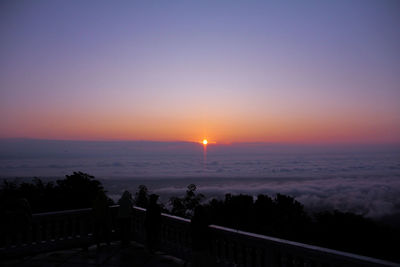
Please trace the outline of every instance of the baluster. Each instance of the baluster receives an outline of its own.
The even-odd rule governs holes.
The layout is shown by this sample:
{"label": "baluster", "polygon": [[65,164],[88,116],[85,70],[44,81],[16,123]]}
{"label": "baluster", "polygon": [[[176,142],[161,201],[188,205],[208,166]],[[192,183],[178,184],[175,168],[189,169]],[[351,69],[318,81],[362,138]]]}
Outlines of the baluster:
{"label": "baluster", "polygon": [[308,259],[304,259],[304,267],[311,267],[315,266],[314,261],[310,259],[306,258]]}
{"label": "baluster", "polygon": [[266,247],[266,248],[264,251],[264,258],[265,266],[279,266],[280,264],[280,256],[276,249],[270,245]]}
{"label": "baluster", "polygon": [[230,241],[232,242],[228,242],[228,258],[229,262],[233,263],[237,263],[236,259],[236,255],[235,246],[234,242]]}
{"label": "baluster", "polygon": [[72,217],[71,218],[71,238],[73,239],[77,238],[77,237],[79,233],[79,223],[77,219],[78,218],[74,216]]}
{"label": "baluster", "polygon": [[86,214],[84,215],[83,215],[81,219],[82,225],[82,235],[83,239],[87,239],[89,238],[89,234],[93,234],[93,224],[91,222],[92,217]]}
{"label": "baluster", "polygon": [[46,242],[46,238],[47,224],[46,222],[42,220],[40,224],[40,236],[41,234],[40,239],[41,243],[45,243]]}
{"label": "baluster", "polygon": [[281,255],[281,259],[282,267],[292,267],[293,265],[293,260],[292,256],[287,253],[282,253]]}
{"label": "baluster", "polygon": [[218,264],[222,259],[222,243],[220,239],[216,238],[214,242],[214,249],[215,257],[217,261]]}
{"label": "baluster", "polygon": [[51,221],[50,234],[50,241],[53,242],[56,240],[56,233],[55,235],[56,229],[57,221],[58,220],[54,219]]}
{"label": "baluster", "polygon": [[[144,219],[143,221],[141,217],[138,217],[137,220],[137,232],[140,233],[141,233],[141,237],[143,241],[144,241],[146,237],[145,238],[144,223]],[[140,216],[142,215],[137,213],[138,216]]]}
{"label": "baluster", "polygon": [[172,230],[170,225],[166,224],[164,224],[165,228],[165,232],[166,230],[165,235],[166,233],[165,239],[165,243],[168,245],[166,246],[170,246],[170,244],[172,240],[173,236],[172,238]]}
{"label": "baluster", "polygon": [[27,235],[27,233],[28,229],[26,229],[30,226],[24,225],[23,224],[23,228],[22,226],[19,232],[20,237],[19,246],[22,246],[26,245]]}
{"label": "baluster", "polygon": [[245,255],[246,263],[245,261],[246,266],[253,266],[253,250],[250,246],[246,246],[245,251]]}
{"label": "baluster", "polygon": [[5,249],[9,248],[9,247],[11,243],[10,236],[11,238],[9,229],[3,229],[3,237],[2,237],[4,240],[3,239],[4,243],[4,248],[7,248]]}
{"label": "baluster", "polygon": [[297,267],[301,267],[305,265],[304,264],[303,258],[298,255],[294,257],[293,260],[293,266]]}
{"label": "baluster", "polygon": [[245,254],[247,253],[246,249],[247,249],[246,247],[239,244],[237,244],[236,249],[236,253],[237,265],[240,266],[246,266],[246,262],[245,260],[247,255]]}
{"label": "baluster", "polygon": [[15,239],[14,244],[16,247],[20,247],[22,245],[23,233],[24,235],[23,231],[19,230],[21,229],[16,229],[15,234],[14,232]]}
{"label": "baluster", "polygon": [[225,239],[221,239],[221,259],[223,262],[227,262],[228,260],[228,244],[226,240]]}
{"label": "baluster", "polygon": [[41,243],[41,228],[40,221],[38,221],[34,223],[34,229],[33,227],[34,233],[34,241],[36,245]]}
{"label": "baluster", "polygon": [[185,245],[186,251],[190,256],[192,246],[191,241],[191,235],[189,230],[186,231],[185,240]]}
{"label": "baluster", "polygon": [[176,249],[176,242],[177,236],[177,232],[175,227],[171,227],[172,231],[171,230],[172,235],[171,242],[172,240],[172,244],[171,244],[174,249]]}
{"label": "baluster", "polygon": [[46,235],[46,241],[49,242],[51,241],[53,233],[54,221],[55,220],[50,219],[47,223],[47,225],[46,230],[47,228]]}
{"label": "baluster", "polygon": [[48,235],[48,221],[43,221],[42,224],[42,233],[41,233],[42,235],[41,242],[44,243],[47,241]]}
{"label": "baluster", "polygon": [[168,246],[169,234],[169,229],[167,225],[163,224],[162,228],[163,230],[163,243],[167,246]]}
{"label": "baluster", "polygon": [[48,221],[43,221],[41,225],[42,226],[41,229],[41,243],[45,243],[47,241],[48,235]]}
{"label": "baluster", "polygon": [[179,251],[181,252],[179,253],[183,253],[184,247],[184,234],[183,229],[180,229],[180,232],[178,228],[178,243],[177,241]]}
{"label": "baluster", "polygon": [[160,227],[159,240],[160,238],[160,244],[162,244],[162,246],[166,243],[165,240],[166,240],[165,235],[165,225],[163,222]]}
{"label": "baluster", "polygon": [[184,255],[186,254],[186,241],[185,243],[186,236],[186,229],[182,229],[182,231],[180,233],[180,250],[183,256]]}
{"label": "baluster", "polygon": [[65,239],[70,239],[70,235],[71,231],[70,232],[71,226],[72,222],[71,224],[70,216],[69,218],[68,216],[64,224],[64,235]]}
{"label": "baluster", "polygon": [[216,261],[218,258],[218,252],[217,243],[217,239],[214,237],[211,241],[211,248],[210,253],[211,251],[211,255]]}
{"label": "baluster", "polygon": [[41,243],[45,243],[46,242],[46,238],[47,224],[45,221],[41,221],[40,226],[40,239]]}
{"label": "baluster", "polygon": [[266,266],[265,262],[263,261],[264,257],[263,256],[264,252],[263,254],[263,249],[260,248],[260,247],[256,247],[258,248],[255,248],[255,253],[254,266]]}
{"label": "baluster", "polygon": [[[136,220],[137,232],[140,233],[144,231],[142,231],[143,227],[143,223],[140,217],[136,218]],[[136,214],[139,216],[140,216],[140,214]]]}
{"label": "baluster", "polygon": [[78,216],[80,217],[77,217],[78,225],[78,235],[79,239],[82,239],[84,235],[84,222],[82,218],[83,217]]}
{"label": "baluster", "polygon": [[68,238],[68,224],[69,218],[67,217],[64,218],[66,219],[62,221],[61,228],[61,236],[63,240],[67,240]]}
{"label": "baluster", "polygon": [[282,267],[288,267],[288,260],[286,255],[281,253],[280,254],[280,258],[279,256],[280,262]]}
{"label": "baluster", "polygon": [[239,242],[237,242],[235,248],[235,259],[238,267],[239,266],[247,266],[247,248],[248,250],[247,244],[243,244],[243,245]]}
{"label": "baluster", "polygon": [[223,263],[227,261],[226,250],[227,252],[227,244],[224,238],[222,237],[220,237],[219,242],[220,258],[221,263]]}
{"label": "baluster", "polygon": [[179,251],[180,245],[179,247],[180,239],[180,232],[178,228],[178,227],[175,226],[174,228],[175,230],[175,236],[174,243],[176,252],[177,251]]}
{"label": "baluster", "polygon": [[1,233],[1,242],[0,240],[1,244],[0,247],[6,249],[7,249],[8,246],[7,241],[8,243],[7,233],[6,229],[3,229]]}
{"label": "baluster", "polygon": [[183,231],[182,240],[182,246],[186,252],[187,248],[192,248],[188,246],[190,246],[189,240],[190,236],[190,233],[188,229],[186,229]]}
{"label": "baluster", "polygon": [[33,223],[31,222],[28,226],[27,232],[26,235],[26,245],[32,245],[33,239]]}
{"label": "baluster", "polygon": [[181,236],[182,234],[181,229],[178,228],[180,227],[176,227],[176,244],[178,252],[180,250]]}
{"label": "baluster", "polygon": [[49,237],[49,241],[51,241],[51,242],[55,241],[55,229],[57,222],[56,218],[55,220],[54,218],[52,221],[51,219],[51,223],[49,228],[50,232]]}
{"label": "baluster", "polygon": [[63,240],[62,232],[63,228],[62,227],[62,223],[65,219],[64,215],[63,217],[59,218],[56,222],[55,229],[55,240],[58,241]]}
{"label": "baluster", "polygon": [[66,232],[66,239],[72,239],[73,235],[73,218],[72,220],[71,216],[68,216],[67,222],[65,226]]}

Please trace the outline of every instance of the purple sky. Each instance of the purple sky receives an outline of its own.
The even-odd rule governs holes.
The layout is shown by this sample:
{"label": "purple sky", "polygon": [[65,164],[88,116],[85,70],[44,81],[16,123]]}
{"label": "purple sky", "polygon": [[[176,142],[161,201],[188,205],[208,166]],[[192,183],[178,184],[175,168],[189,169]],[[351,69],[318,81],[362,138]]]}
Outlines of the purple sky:
{"label": "purple sky", "polygon": [[400,2],[394,1],[225,1],[3,1],[0,6],[0,137],[24,137],[53,139],[160,140],[198,141],[205,138],[218,143],[243,142],[354,142],[383,143],[400,142]]}

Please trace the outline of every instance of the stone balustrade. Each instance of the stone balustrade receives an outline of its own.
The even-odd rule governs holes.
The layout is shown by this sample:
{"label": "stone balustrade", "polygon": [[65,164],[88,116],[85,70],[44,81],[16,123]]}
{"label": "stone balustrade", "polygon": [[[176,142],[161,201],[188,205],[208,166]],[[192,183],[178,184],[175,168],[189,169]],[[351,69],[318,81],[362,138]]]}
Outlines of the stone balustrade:
{"label": "stone balustrade", "polygon": [[214,260],[222,266],[280,266],[284,267],[289,266],[305,266],[326,267],[341,266],[400,266],[399,264],[368,257],[310,245],[252,233],[241,231],[215,225],[211,225],[210,228],[213,237],[212,246]]}
{"label": "stone balustrade", "polygon": [[[39,253],[39,252],[79,246],[84,247],[93,242],[93,222],[92,209],[83,209],[62,211],[33,214],[29,225],[24,226],[18,225],[18,229],[15,229],[15,221],[11,220],[4,222],[4,227],[2,224],[0,235],[0,255],[11,257],[27,253]],[[115,236],[116,224],[115,218],[118,205],[110,207],[111,230]]]}
{"label": "stone balustrade", "polygon": [[[212,238],[210,242],[210,254],[213,260],[219,266],[261,266],[316,266],[400,266],[400,264],[319,247],[281,239],[245,232],[219,226],[211,225],[210,230]],[[30,226],[18,231],[2,231],[0,238],[0,257],[13,257],[25,254],[75,247],[85,247],[94,243],[93,236],[93,219],[91,208],[65,211],[33,214]],[[190,220],[162,213],[161,220],[160,247],[164,252],[185,260],[190,260],[191,254]],[[132,238],[138,242],[145,243],[144,219],[146,210],[135,206],[132,224]],[[117,238],[117,225],[116,218],[118,205],[110,207],[111,215],[111,230],[113,239]]]}

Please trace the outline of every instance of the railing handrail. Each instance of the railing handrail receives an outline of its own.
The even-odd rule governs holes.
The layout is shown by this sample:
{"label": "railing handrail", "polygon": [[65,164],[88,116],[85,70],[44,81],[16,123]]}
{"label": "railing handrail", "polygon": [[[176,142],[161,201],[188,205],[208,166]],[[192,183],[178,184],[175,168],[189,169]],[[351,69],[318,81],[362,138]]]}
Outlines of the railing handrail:
{"label": "railing handrail", "polygon": [[[92,208],[83,208],[79,209],[65,210],[48,212],[36,213],[32,214],[32,217],[52,216],[55,215],[63,215],[70,214],[83,213],[92,211]],[[109,208],[116,208],[120,206],[118,205],[111,205],[113,206],[109,206]]]}
{"label": "railing handrail", "polygon": [[[161,213],[162,216],[179,221],[185,223],[190,223],[190,219],[185,218],[169,214],[165,213]],[[133,206],[134,209],[144,212],[146,212],[146,209],[141,207]],[[118,206],[117,204],[116,206]]]}

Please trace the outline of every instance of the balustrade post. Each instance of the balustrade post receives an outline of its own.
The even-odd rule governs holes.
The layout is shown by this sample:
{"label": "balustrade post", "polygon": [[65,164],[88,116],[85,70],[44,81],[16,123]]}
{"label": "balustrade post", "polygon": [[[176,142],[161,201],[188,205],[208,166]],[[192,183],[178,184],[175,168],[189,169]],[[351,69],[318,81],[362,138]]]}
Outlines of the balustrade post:
{"label": "balustrade post", "polygon": [[51,242],[52,242],[56,240],[55,237],[55,233],[56,229],[57,221],[58,220],[54,219],[50,221],[51,223],[50,222],[49,233],[49,239],[47,239]]}
{"label": "balustrade post", "polygon": [[42,243],[44,243],[48,241],[48,222],[43,222],[42,225]]}
{"label": "balustrade post", "polygon": [[264,250],[259,247],[257,248],[255,248],[255,252],[254,255],[255,253],[254,265],[257,266],[266,266],[265,261],[264,263],[263,258]]}
{"label": "balustrade post", "polygon": [[34,237],[35,243],[36,245],[40,244],[42,239],[41,234],[41,226],[40,221],[38,221],[34,223]]}
{"label": "balustrade post", "polygon": [[228,243],[225,239],[221,238],[221,260],[224,262],[228,262],[228,251],[229,251],[228,247]]}
{"label": "balustrade post", "polygon": [[311,267],[316,265],[312,263],[314,262],[310,259],[305,259],[303,263],[303,266],[306,267]]}
{"label": "balustrade post", "polygon": [[26,236],[26,245],[32,245],[33,239],[33,224],[34,223],[30,222],[28,228],[28,230]]}
{"label": "balustrade post", "polygon": [[219,250],[220,252],[219,243],[219,242],[217,238],[213,238],[211,242],[212,242],[211,245],[211,252],[213,257],[218,264],[220,256]]}
{"label": "balustrade post", "polygon": [[67,240],[67,231],[68,217],[65,217],[63,221],[62,219],[60,222],[60,239],[63,240]]}
{"label": "balustrade post", "polygon": [[292,256],[285,252],[281,254],[281,259],[282,267],[293,267],[293,260]]}
{"label": "balustrade post", "polygon": [[236,256],[237,256],[236,254],[236,250],[234,242],[230,241],[232,242],[228,242],[228,260],[232,262],[233,263],[237,263]]}
{"label": "balustrade post", "polygon": [[252,248],[250,246],[246,246],[245,249],[245,260],[246,258],[245,266],[253,266],[252,262],[253,262]]}
{"label": "balustrade post", "polygon": [[54,233],[55,231],[55,240],[60,241],[58,240],[62,240],[62,222],[64,218],[59,218],[56,223],[55,229]]}
{"label": "balustrade post", "polygon": [[293,257],[292,262],[294,267],[303,267],[303,259],[298,255],[297,255]]}
{"label": "balustrade post", "polygon": [[84,234],[84,223],[81,217],[82,216],[78,216],[77,218],[78,228],[78,235],[79,239],[82,239]]}
{"label": "balustrade post", "polygon": [[239,244],[237,244],[236,247],[236,262],[237,266],[245,266],[245,247]]}

